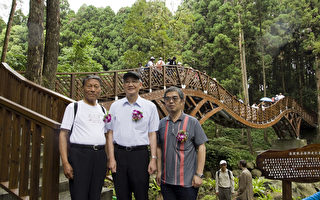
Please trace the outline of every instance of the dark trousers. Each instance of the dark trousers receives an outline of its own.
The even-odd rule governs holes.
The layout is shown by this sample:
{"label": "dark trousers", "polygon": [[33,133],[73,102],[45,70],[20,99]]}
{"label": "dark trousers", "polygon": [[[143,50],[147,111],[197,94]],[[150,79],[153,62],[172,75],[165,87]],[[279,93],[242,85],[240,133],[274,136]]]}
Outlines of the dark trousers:
{"label": "dark trousers", "polygon": [[161,192],[163,196],[164,200],[196,200],[197,198],[199,188],[189,187],[184,187],[176,185],[165,184],[161,183]]}
{"label": "dark trousers", "polygon": [[96,150],[84,148],[71,147],[69,151],[69,162],[73,168],[73,172],[74,178],[69,180],[69,184],[71,199],[76,200],[98,200],[100,199],[102,187],[106,176],[107,163],[107,159],[106,154],[104,149]]}
{"label": "dark trousers", "polygon": [[219,194],[218,193],[219,200],[231,200],[232,195],[231,188],[226,188],[220,187],[218,188]]}
{"label": "dark trousers", "polygon": [[114,182],[114,186],[116,191],[117,200],[132,200],[132,192],[136,200],[148,200],[149,176],[148,170],[149,160],[149,153],[147,148],[140,150],[132,150],[120,149],[115,146],[114,151],[116,162],[117,164],[116,169],[116,173],[112,174]]}

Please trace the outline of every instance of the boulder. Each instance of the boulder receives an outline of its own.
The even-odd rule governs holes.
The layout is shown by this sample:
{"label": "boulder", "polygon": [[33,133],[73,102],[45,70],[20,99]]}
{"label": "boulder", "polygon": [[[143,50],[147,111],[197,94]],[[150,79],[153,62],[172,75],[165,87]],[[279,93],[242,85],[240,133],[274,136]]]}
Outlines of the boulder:
{"label": "boulder", "polygon": [[262,173],[261,171],[257,169],[253,169],[251,172],[253,178],[260,177],[261,177]]}

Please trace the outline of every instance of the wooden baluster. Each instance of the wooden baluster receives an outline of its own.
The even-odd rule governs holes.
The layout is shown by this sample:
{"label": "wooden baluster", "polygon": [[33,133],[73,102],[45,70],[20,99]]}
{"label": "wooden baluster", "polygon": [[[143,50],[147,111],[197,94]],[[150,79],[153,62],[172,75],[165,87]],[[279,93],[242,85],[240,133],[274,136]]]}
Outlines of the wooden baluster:
{"label": "wooden baluster", "polygon": [[39,198],[39,185],[40,165],[40,160],[41,140],[41,128],[40,126],[35,124],[35,122],[32,122],[31,124],[32,144],[32,148],[31,167],[31,177],[32,177],[30,181],[30,198],[31,200],[35,200]]}
{"label": "wooden baluster", "polygon": [[11,151],[10,164],[9,183],[9,189],[16,189],[18,186],[18,180],[19,158],[20,138],[20,116],[13,114],[12,121],[12,132]]}
{"label": "wooden baluster", "polygon": [[29,131],[31,128],[31,124],[29,120],[25,119],[22,122],[22,134],[21,149],[21,153],[20,172],[19,191],[19,196],[27,196],[29,191],[28,190],[29,170],[30,158],[30,148],[31,144],[30,139],[30,135]]}
{"label": "wooden baluster", "polygon": [[70,84],[70,98],[75,99],[76,95],[75,79],[75,74],[73,73],[69,76],[71,76],[70,79],[71,77]]}
{"label": "wooden baluster", "polygon": [[114,72],[114,78],[112,79],[114,79],[113,83],[114,89],[114,96],[116,101],[118,97],[118,72]]}
{"label": "wooden baluster", "polygon": [[162,66],[163,80],[163,88],[166,89],[166,70],[164,66]]}
{"label": "wooden baluster", "polygon": [[1,144],[0,149],[1,147],[0,154],[1,161],[0,164],[0,181],[3,182],[8,181],[9,177],[9,156],[11,151],[10,144],[11,139],[12,119],[12,113],[8,111],[5,109],[3,109],[2,118],[3,118],[2,125],[3,128],[1,132]]}

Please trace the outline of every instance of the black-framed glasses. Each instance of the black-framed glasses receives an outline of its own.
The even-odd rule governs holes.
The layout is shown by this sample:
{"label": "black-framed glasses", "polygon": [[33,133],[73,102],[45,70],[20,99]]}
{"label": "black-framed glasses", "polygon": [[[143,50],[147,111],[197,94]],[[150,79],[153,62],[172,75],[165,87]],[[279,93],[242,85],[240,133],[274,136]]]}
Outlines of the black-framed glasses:
{"label": "black-framed glasses", "polygon": [[180,98],[179,96],[173,96],[171,97],[164,97],[164,101],[166,102],[170,102],[172,99],[173,102],[177,102],[181,99]]}

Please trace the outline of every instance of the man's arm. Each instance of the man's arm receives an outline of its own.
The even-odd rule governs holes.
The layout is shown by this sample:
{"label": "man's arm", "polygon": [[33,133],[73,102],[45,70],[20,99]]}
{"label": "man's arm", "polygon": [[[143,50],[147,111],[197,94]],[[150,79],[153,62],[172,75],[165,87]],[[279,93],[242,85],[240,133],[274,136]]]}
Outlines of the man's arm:
{"label": "man's arm", "polygon": [[67,148],[68,143],[69,131],[65,129],[61,129],[59,136],[59,149],[61,158],[65,176],[69,179],[73,179],[73,169],[68,160],[68,146]]}
{"label": "man's arm", "polygon": [[162,168],[161,167],[162,155],[162,151],[160,145],[158,145],[157,148],[157,184],[160,185],[161,183],[161,172]]}
{"label": "man's arm", "polygon": [[157,152],[156,154],[157,149],[156,132],[150,132],[148,135],[149,139],[151,155],[152,156],[149,164],[148,169],[149,174],[152,174],[156,172],[157,168],[157,162],[156,164],[157,156],[156,158]]}
{"label": "man's arm", "polygon": [[113,137],[113,131],[111,130],[109,130],[107,134],[107,146],[106,144],[107,152],[108,164],[108,168],[110,168],[112,173],[116,173],[116,162],[114,154],[114,150]]}
{"label": "man's arm", "polygon": [[[196,173],[199,174],[203,174],[204,167],[206,154],[206,149],[205,144],[201,144],[200,146],[199,144],[197,155],[197,166]],[[195,187],[200,187],[202,183],[202,179],[198,176],[194,175],[192,185]]]}

